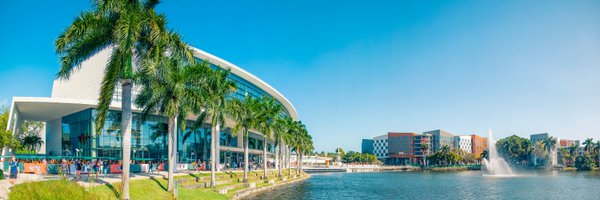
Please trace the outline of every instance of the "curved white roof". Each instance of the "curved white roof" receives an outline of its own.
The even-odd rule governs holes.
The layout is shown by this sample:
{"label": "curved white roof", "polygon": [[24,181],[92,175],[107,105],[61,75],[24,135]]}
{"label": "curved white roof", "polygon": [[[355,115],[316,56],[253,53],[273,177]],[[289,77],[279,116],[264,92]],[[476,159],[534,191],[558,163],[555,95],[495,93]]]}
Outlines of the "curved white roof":
{"label": "curved white roof", "polygon": [[[68,80],[56,79],[53,84],[52,94],[51,98],[59,98],[82,99],[97,100],[98,98],[106,64],[110,56],[110,47],[99,52],[82,63],[80,68],[76,69]],[[232,73],[261,89],[281,103],[288,113],[294,120],[298,120],[298,114],[291,102],[275,89],[257,77],[249,73],[243,69],[225,60],[199,49],[190,46],[194,52],[194,56],[198,58],[209,62],[222,68],[231,70]],[[120,95],[117,90],[115,95]],[[134,87],[134,96],[136,90]],[[117,86],[118,91],[120,86]]]}
{"label": "curved white roof", "polygon": [[257,77],[253,75],[241,68],[227,61],[195,47],[191,47],[194,51],[194,56],[218,66],[225,69],[230,69],[232,73],[248,81],[266,92],[282,104],[289,114],[294,120],[298,120],[298,116],[297,112],[291,102],[286,98],[279,92],[271,86]]}

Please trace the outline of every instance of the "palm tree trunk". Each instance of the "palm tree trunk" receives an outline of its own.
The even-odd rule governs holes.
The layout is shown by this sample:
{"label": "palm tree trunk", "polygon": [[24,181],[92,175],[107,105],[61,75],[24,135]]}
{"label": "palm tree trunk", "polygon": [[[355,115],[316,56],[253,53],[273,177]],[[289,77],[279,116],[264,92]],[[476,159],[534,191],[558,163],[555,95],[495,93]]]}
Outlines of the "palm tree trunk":
{"label": "palm tree trunk", "polygon": [[248,167],[249,149],[248,132],[247,130],[244,130],[243,136],[244,154],[244,167],[243,182],[247,182],[248,171]]}
{"label": "palm tree trunk", "polygon": [[265,136],[263,139],[263,178],[266,179],[267,177],[267,140]]}
{"label": "palm tree trunk", "polygon": [[[279,171],[280,170],[279,161],[279,145],[274,145],[275,152],[274,153],[275,158],[274,162],[275,166],[275,169]],[[279,177],[280,175],[281,174],[276,175]]]}
{"label": "palm tree trunk", "polygon": [[211,146],[211,181],[210,185],[212,189],[213,188],[217,185],[215,185],[216,181],[216,175],[215,175],[219,160],[218,149],[217,151],[218,146],[217,145],[219,141],[218,142],[218,137],[220,137],[219,123],[217,121],[217,123],[213,125],[212,129]]}
{"label": "palm tree trunk", "polygon": [[122,199],[126,200],[130,199],[129,192],[129,181],[130,167],[131,159],[130,161],[131,147],[131,132],[132,120],[131,99],[131,95],[132,83],[131,79],[121,79],[122,89],[122,125],[121,129],[122,133],[122,185],[123,183]]}
{"label": "palm tree trunk", "polygon": [[279,152],[278,152],[280,156],[278,157],[280,157],[277,163],[278,163],[278,176],[281,177],[282,175],[283,164],[284,156],[284,148],[283,141],[281,138],[279,141]]}
{"label": "palm tree trunk", "polygon": [[287,162],[288,176],[291,176],[292,169],[291,168],[291,149],[288,145],[288,147],[286,147],[287,154],[286,158],[287,156]]}
{"label": "palm tree trunk", "polygon": [[301,162],[300,163],[301,156],[301,152],[300,148],[296,148],[296,154],[297,152],[296,161],[296,175],[299,171],[299,167]]}
{"label": "palm tree trunk", "polygon": [[301,150],[299,154],[299,160],[298,158],[299,164],[297,170],[298,168],[298,173],[299,175],[302,170],[303,160],[303,153]]}
{"label": "palm tree trunk", "polygon": [[168,138],[169,136],[168,143],[168,192],[173,192],[174,184],[173,175],[173,171],[175,167],[174,163],[175,155],[174,145],[176,134],[176,117],[169,117],[168,124]]}

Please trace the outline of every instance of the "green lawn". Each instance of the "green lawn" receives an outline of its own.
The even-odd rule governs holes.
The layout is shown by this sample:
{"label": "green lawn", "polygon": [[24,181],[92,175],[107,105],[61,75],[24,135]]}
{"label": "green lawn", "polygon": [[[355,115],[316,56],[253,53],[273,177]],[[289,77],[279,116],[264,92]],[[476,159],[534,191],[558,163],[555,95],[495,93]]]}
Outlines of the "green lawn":
{"label": "green lawn", "polygon": [[[78,185],[74,182],[62,180],[33,182],[16,185],[10,193],[10,199],[34,199],[38,200],[53,199],[83,200],[106,199],[119,199],[120,183],[114,184],[108,184],[87,189]],[[180,184],[178,198],[179,199],[228,199],[235,195],[235,192],[246,188],[243,184],[238,182],[238,178],[242,177],[243,173],[225,173],[218,173],[217,181],[230,180],[230,182],[220,185],[214,189],[201,187],[194,189],[183,188],[186,185],[200,184],[210,180],[210,174],[206,173],[185,175],[175,177],[176,180],[187,180],[188,182]],[[134,180],[130,181],[130,195],[131,199],[174,199],[167,191],[167,180],[160,178],[152,179]],[[249,174],[249,182],[255,182],[257,187],[268,186],[259,178],[263,171],[254,171]],[[225,195],[219,194],[218,190],[225,187],[230,187],[229,192]],[[275,178],[275,171],[271,171],[268,176]],[[287,170],[285,170],[283,175],[287,175]]]}

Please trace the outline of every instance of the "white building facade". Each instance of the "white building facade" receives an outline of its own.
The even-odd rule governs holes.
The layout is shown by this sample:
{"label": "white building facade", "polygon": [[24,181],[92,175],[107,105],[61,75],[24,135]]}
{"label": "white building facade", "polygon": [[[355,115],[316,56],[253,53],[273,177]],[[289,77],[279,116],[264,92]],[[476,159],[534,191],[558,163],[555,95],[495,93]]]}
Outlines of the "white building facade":
{"label": "white building facade", "polygon": [[466,152],[471,153],[472,153],[472,140],[470,135],[468,136],[454,136],[454,148],[460,149]]}
{"label": "white building facade", "polygon": [[385,160],[388,156],[388,134],[383,135],[379,136],[373,138],[373,152],[377,158],[381,160]]}

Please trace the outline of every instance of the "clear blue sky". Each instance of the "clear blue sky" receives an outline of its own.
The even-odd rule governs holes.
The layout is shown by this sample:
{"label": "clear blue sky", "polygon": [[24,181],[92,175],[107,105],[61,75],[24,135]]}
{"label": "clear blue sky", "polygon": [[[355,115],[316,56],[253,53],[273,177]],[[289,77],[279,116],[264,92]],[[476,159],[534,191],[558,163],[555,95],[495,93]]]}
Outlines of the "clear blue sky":
{"label": "clear blue sky", "polygon": [[[360,150],[360,140],[393,131],[409,131],[420,132],[440,128],[456,134],[487,134],[487,128],[493,129],[497,138],[515,134],[528,137],[531,133],[548,132],[562,138],[582,139],[588,137],[600,138],[600,1],[319,1],[229,1],[207,2],[179,0],[164,2],[157,9],[167,15],[169,26],[183,34],[186,42],[239,65],[269,83],[291,100],[314,137],[316,150],[332,151],[339,146],[352,150]],[[58,70],[58,56],[54,53],[53,40],[80,12],[91,8],[88,1],[19,1],[3,1],[0,7],[0,99],[6,105],[12,96],[49,96],[53,77]]]}

